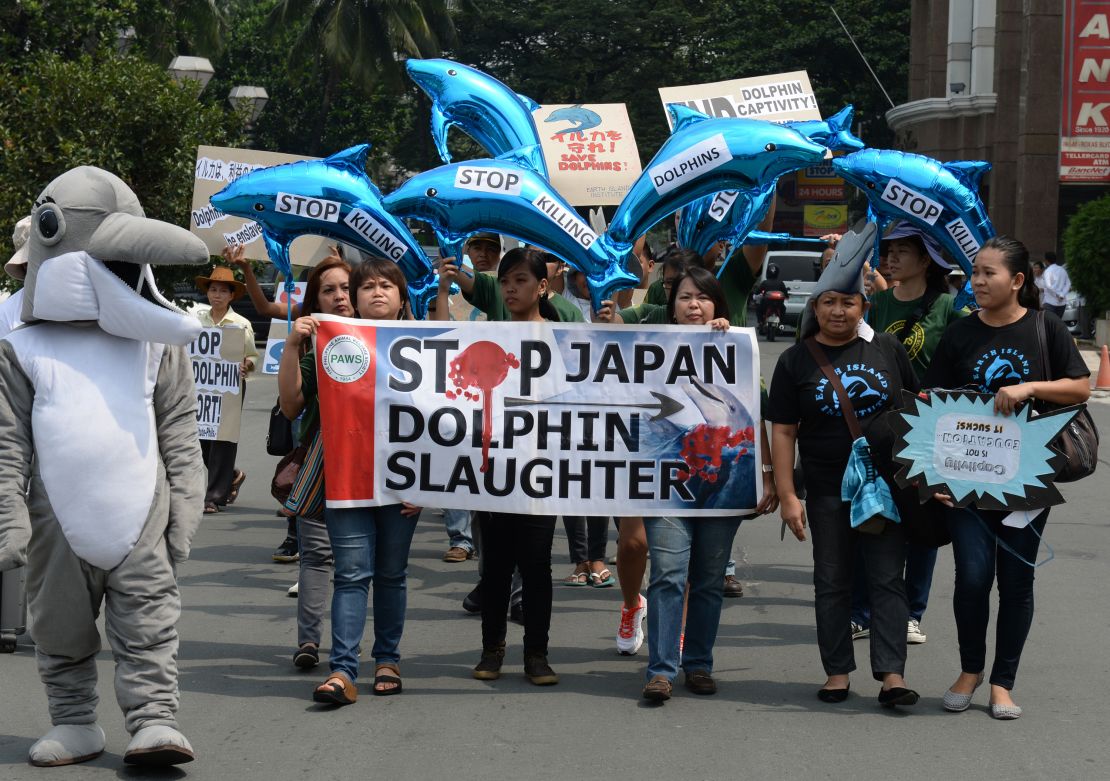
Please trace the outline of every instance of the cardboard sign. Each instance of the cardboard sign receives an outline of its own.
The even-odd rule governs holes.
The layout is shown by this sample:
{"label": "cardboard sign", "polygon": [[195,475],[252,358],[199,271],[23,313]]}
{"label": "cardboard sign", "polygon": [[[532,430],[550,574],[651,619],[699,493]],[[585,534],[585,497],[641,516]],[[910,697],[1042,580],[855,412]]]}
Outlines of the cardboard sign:
{"label": "cardboard sign", "polygon": [[958,506],[974,505],[983,509],[1028,510],[1063,503],[1063,498],[1052,482],[1064,458],[1050,443],[1083,407],[1071,407],[1032,417],[1032,404],[1024,404],[1014,415],[1004,416],[993,412],[994,395],[962,392],[933,391],[926,399],[904,392],[905,407],[893,417],[892,428],[901,437],[894,451],[894,461],[903,466],[895,478],[901,486],[915,485],[923,502],[937,492],[949,494]]}
{"label": "cardboard sign", "polygon": [[552,186],[573,206],[618,205],[641,173],[640,158],[625,104],[613,104],[556,104],[543,106],[533,115],[541,136],[541,145],[550,174]]}
{"label": "cardboard sign", "polygon": [[240,364],[245,356],[245,329],[239,326],[205,327],[188,348],[192,364],[197,396],[196,420],[200,439],[238,442],[242,404]]}
{"label": "cardboard sign", "polygon": [[[199,146],[196,159],[190,230],[204,241],[211,255],[219,255],[225,247],[242,244],[245,248],[245,258],[253,260],[269,260],[261,235],[261,227],[255,222],[224,214],[209,203],[209,198],[239,177],[259,168],[316,158],[247,149]],[[294,266],[314,266],[329,254],[328,243],[321,236],[301,236],[291,244],[290,257]],[[327,204],[332,202],[279,193],[278,208],[301,213],[326,221],[334,221],[334,213]]]}
{"label": "cardboard sign", "polygon": [[704,84],[658,88],[669,126],[673,126],[666,106],[671,103],[681,103],[712,117],[734,117],[766,120],[779,123],[794,120],[822,120],[806,70]]}
{"label": "cardboard sign", "polygon": [[751,328],[717,332],[704,327],[672,326],[665,328],[545,323],[469,323],[379,322],[323,316],[316,337],[317,375],[325,456],[327,506],[334,507],[376,506],[404,501],[425,505],[522,513],[608,515],[730,515],[752,513],[763,487],[760,471],[758,349]]}

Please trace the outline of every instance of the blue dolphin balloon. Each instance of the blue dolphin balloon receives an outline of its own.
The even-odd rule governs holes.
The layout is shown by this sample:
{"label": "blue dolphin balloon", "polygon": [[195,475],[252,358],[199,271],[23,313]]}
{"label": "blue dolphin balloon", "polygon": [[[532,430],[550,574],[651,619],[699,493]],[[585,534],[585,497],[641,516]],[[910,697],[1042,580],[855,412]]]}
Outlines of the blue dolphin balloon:
{"label": "blue dolphin balloon", "polygon": [[285,275],[287,282],[292,282],[289,247],[297,237],[308,234],[319,235],[356,246],[373,255],[388,258],[396,262],[407,278],[415,316],[423,318],[427,301],[435,295],[435,279],[432,265],[420,246],[405,226],[382,207],[381,193],[365,173],[365,164],[370,144],[360,144],[319,161],[302,161],[256,170],[237,179],[210,198],[211,205],[223,212],[254,221],[260,225],[271,262]]}
{"label": "blue dolphin balloon", "polygon": [[586,275],[595,310],[615,290],[636,285],[639,279],[622,268],[628,252],[615,253],[605,246],[593,230],[538,172],[527,167],[527,160],[510,154],[501,157],[446,165],[415,175],[383,199],[383,206],[396,217],[420,219],[431,224],[441,238],[449,243],[473,232],[488,230],[514,237],[552,252]]}
{"label": "blue dolphin balloon", "polygon": [[408,74],[432,99],[431,132],[440,158],[446,163],[452,162],[447,146],[448,131],[452,125],[457,126],[481,145],[491,156],[496,157],[515,150],[526,150],[517,153],[529,157],[531,167],[546,179],[548,174],[540,145],[540,137],[531,113],[540,107],[531,99],[516,93],[503,83],[482,71],[445,59],[408,59],[405,64]]}
{"label": "blue dolphin balloon", "polygon": [[752,194],[769,189],[782,173],[817,163],[825,157],[826,149],[791,128],[760,120],[727,118],[713,119],[682,104],[670,104],[668,108],[673,119],[674,131],[626,195],[610,222],[606,240],[619,249],[630,245],[661,219],[700,198],[717,192],[735,190]]}
{"label": "blue dolphin balloon", "polygon": [[585,108],[580,104],[556,109],[544,119],[544,123],[561,122],[578,123],[556,131],[556,135],[586,130],[601,125],[602,119],[600,115],[593,111]]}
{"label": "blue dolphin balloon", "polygon": [[943,163],[924,156],[892,150],[867,149],[831,161],[838,174],[858,188],[868,199],[870,210],[881,227],[896,219],[906,220],[935,238],[960,265],[969,278],[973,261],[983,243],[995,235],[995,229],[978,194],[979,181],[991,165],[983,161],[960,161]]}
{"label": "blue dolphin balloon", "polygon": [[[678,245],[703,255],[716,243],[723,241],[730,243],[729,256],[724,259],[722,270],[736,247],[741,245],[767,243],[766,235],[760,233],[749,239],[751,232],[764,218],[774,198],[777,177],[767,188],[754,193],[742,194],[736,191],[723,192],[701,198],[682,210],[678,228]],[[854,109],[850,104],[827,119],[784,122],[784,126],[796,130],[809,139],[831,150],[848,152],[863,149],[866,145],[851,132]]]}

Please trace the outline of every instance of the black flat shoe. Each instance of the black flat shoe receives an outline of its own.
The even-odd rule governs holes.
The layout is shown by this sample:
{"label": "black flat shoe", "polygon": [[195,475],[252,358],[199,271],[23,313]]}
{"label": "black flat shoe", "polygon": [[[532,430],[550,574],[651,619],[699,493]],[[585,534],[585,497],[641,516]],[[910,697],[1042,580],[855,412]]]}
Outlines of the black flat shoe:
{"label": "black flat shoe", "polygon": [[917,692],[911,689],[900,687],[895,687],[888,690],[881,690],[878,696],[878,701],[880,705],[886,708],[892,708],[896,706],[911,706],[916,704],[919,700],[919,696]]}
{"label": "black flat shoe", "polygon": [[848,697],[850,689],[850,683],[849,686],[843,689],[834,689],[822,688],[817,693],[817,698],[823,702],[833,704],[845,702]]}

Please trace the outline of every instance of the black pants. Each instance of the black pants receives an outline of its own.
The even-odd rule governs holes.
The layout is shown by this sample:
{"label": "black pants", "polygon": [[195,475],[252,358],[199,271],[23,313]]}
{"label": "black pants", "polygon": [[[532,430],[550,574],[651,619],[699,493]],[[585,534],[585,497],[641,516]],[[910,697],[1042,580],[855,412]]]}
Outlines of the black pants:
{"label": "black pants", "polygon": [[201,445],[203,460],[207,470],[207,487],[204,504],[227,505],[228,499],[234,474],[238,443],[212,440],[201,440]]}
{"label": "black pants", "polygon": [[519,568],[522,581],[524,628],[523,644],[525,652],[547,652],[552,609],[551,554],[556,518],[552,515],[534,515],[491,513],[477,513],[474,520],[481,525],[483,573],[481,577],[482,635],[484,647],[491,647],[503,642],[506,636],[507,618],[514,568]]}
{"label": "black pants", "polygon": [[[1043,511],[1028,527],[1017,529],[1001,524],[1006,512],[976,510],[972,508],[952,508],[947,511],[946,518],[952,537],[956,572],[953,605],[958,637],[962,671],[974,674],[984,671],[986,662],[986,638],[988,629],[992,588],[997,581],[998,599],[995,651],[989,682],[1007,689],[1013,688],[1021,655],[1033,622],[1035,563],[1049,511]],[[1000,546],[1004,543],[1021,558]]]}
{"label": "black pants", "polygon": [[589,561],[605,561],[609,517],[562,516],[562,519],[568,543],[569,556],[572,563],[579,564]]}
{"label": "black pants", "polygon": [[900,525],[888,522],[882,534],[866,534],[851,529],[849,504],[841,501],[840,496],[810,496],[805,504],[813,541],[815,607],[819,649],[826,675],[845,675],[856,669],[850,629],[852,588],[857,550],[866,563],[871,609],[870,652],[872,674],[880,681],[885,673],[904,673],[908,612],[903,575],[905,563],[905,535]]}

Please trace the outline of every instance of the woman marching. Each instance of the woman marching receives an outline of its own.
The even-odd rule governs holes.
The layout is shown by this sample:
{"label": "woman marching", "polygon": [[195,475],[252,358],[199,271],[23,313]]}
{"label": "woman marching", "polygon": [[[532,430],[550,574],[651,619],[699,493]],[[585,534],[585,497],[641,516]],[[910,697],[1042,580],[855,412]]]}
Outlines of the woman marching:
{"label": "woman marching", "polygon": [[[767,418],[772,421],[772,451],[783,520],[799,540],[804,540],[807,521],[812,529],[816,620],[820,654],[827,680],[816,695],[824,702],[841,703],[849,697],[849,675],[855,668],[850,627],[851,590],[858,549],[866,563],[872,611],[870,658],[873,678],[883,683],[877,699],[882,706],[915,705],[919,695],[907,687],[903,678],[906,655],[907,606],[904,586],[905,538],[901,525],[878,518],[878,528],[853,527],[852,504],[842,500],[842,485],[853,454],[854,430],[860,429],[877,456],[882,452],[882,413],[898,405],[902,388],[916,392],[918,383],[903,347],[891,334],[875,334],[860,323],[867,311],[860,274],[834,261],[822,274],[810,299],[813,319],[802,341],[781,354],[773,376]],[[800,452],[807,495],[804,508],[794,482],[795,444]],[[852,252],[846,238],[838,246],[838,252]],[[867,240],[851,243],[866,250]]]}
{"label": "woman marching", "polygon": [[[403,632],[406,607],[408,554],[420,509],[405,502],[381,507],[326,509],[325,520],[335,565],[332,605],[332,647],[329,659],[331,674],[312,694],[315,702],[344,706],[357,700],[356,682],[359,670],[359,650],[367,618],[367,595],[373,581],[374,643],[372,653],[376,663],[373,692],[377,695],[390,695],[402,692],[398,647]],[[397,264],[383,259],[370,259],[357,266],[350,274],[350,289],[354,291],[355,309],[362,319],[395,321],[404,317],[408,296],[406,281]],[[315,354],[310,353],[298,363],[295,357],[300,346],[315,333],[319,322],[309,315],[295,321],[279,369],[279,387],[283,412],[290,418],[311,403],[318,410]]]}
{"label": "woman marching", "polygon": [[[1042,314],[1028,251],[1018,239],[997,236],[984,243],[974,261],[971,283],[979,311],[951,325],[943,335],[923,382],[927,388],[964,388],[995,395],[995,413],[1010,416],[1024,403],[1045,402],[1062,405],[1085,403],[1089,396],[1089,371],[1060,319]],[[945,514],[952,540],[956,571],[953,605],[959,641],[961,672],[944,696],[944,708],[958,713],[968,709],[974,693],[984,679],[991,591],[996,581],[999,595],[995,651],[990,677],[990,715],[997,719],[1016,719],[1023,713],[1011,696],[1020,659],[1033,620],[1035,560],[1048,515],[1046,507],[1023,529],[1003,524],[1006,511],[987,511],[971,505],[963,508],[949,507]],[[1042,353],[1039,329],[1043,329],[1046,351]],[[951,506],[951,497],[937,496]]]}

